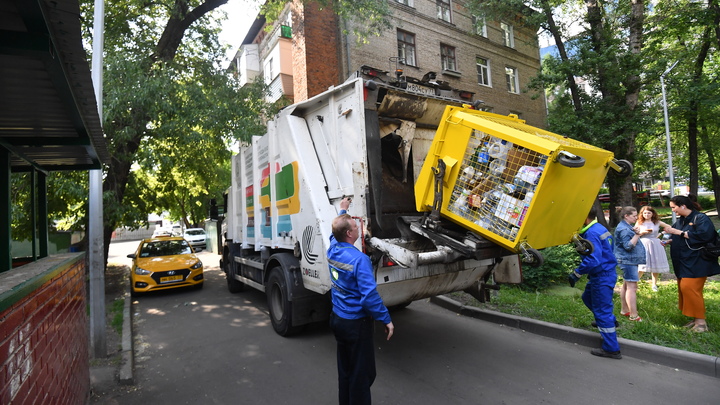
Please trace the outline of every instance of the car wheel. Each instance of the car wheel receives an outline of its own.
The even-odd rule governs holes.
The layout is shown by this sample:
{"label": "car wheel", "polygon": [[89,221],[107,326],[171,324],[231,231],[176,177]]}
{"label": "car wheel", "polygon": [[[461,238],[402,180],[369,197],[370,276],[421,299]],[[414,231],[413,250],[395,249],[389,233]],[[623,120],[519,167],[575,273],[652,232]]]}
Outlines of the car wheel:
{"label": "car wheel", "polygon": [[284,273],[280,267],[275,267],[271,270],[266,289],[268,307],[273,328],[280,336],[290,336],[298,332],[303,328],[300,326],[296,327],[292,326],[292,303],[288,298],[288,291]]}

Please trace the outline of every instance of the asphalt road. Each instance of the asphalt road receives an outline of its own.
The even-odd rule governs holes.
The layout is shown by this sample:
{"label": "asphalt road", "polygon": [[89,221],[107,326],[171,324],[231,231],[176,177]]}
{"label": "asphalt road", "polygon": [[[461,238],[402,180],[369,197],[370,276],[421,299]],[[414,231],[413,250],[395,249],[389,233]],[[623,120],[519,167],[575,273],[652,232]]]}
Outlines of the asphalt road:
{"label": "asphalt road", "polygon": [[[413,302],[407,309],[392,314],[397,331],[391,341],[385,341],[379,324],[376,330],[376,350],[378,377],[373,387],[373,399],[375,404],[591,404],[658,404],[675,403],[718,404],[720,385],[715,378],[653,364],[626,356],[622,361],[592,357],[585,347],[458,315],[426,301]],[[115,391],[96,403],[111,404],[335,404],[337,394],[334,338],[326,325],[315,325],[296,338],[284,338],[275,334],[269,321],[264,294],[252,289],[233,295],[227,291],[223,274],[217,267],[217,255],[205,252],[201,256],[206,266],[206,284],[203,290],[164,292],[138,298],[133,306],[135,321],[135,385]]]}

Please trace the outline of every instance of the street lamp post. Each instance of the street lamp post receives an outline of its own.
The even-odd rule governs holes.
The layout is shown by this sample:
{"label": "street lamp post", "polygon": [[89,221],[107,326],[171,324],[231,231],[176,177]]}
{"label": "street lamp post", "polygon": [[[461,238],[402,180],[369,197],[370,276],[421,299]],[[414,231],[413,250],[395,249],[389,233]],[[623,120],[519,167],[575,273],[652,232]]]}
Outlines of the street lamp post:
{"label": "street lamp post", "polygon": [[[664,76],[670,72],[675,67],[679,61],[679,60],[669,67],[665,72],[660,75],[661,86],[662,90],[662,97],[664,113],[664,119],[666,134],[668,164],[668,168],[670,185],[670,198],[674,197],[674,172],[672,160],[672,153],[667,106],[665,87],[664,80]],[[675,222],[676,218],[675,211],[672,214],[672,221]]]}

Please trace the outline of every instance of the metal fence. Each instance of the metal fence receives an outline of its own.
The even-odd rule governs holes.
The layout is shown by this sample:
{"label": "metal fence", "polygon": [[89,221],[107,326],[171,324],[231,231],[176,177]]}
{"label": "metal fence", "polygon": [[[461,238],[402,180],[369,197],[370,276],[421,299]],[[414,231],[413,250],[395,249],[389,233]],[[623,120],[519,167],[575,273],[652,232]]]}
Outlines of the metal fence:
{"label": "metal fence", "polygon": [[113,232],[112,239],[114,241],[140,240],[151,237],[155,229],[151,227],[152,229],[143,228],[135,230],[131,230],[127,228],[118,228]]}

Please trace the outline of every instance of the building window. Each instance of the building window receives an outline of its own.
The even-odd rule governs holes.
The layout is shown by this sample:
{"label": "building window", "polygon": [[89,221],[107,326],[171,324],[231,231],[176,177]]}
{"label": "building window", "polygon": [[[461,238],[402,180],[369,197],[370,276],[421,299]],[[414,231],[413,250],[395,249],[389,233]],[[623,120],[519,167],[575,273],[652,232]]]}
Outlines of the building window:
{"label": "building window", "polygon": [[441,55],[442,69],[450,71],[457,71],[457,68],[455,54],[455,47],[449,46],[441,43]]}
{"label": "building window", "polygon": [[503,33],[503,37],[504,45],[509,47],[514,48],[514,41],[513,26],[503,22],[501,22],[501,29]]}
{"label": "building window", "polygon": [[519,89],[517,69],[512,67],[505,66],[505,72],[508,92],[513,93],[519,93]]}
{"label": "building window", "polygon": [[394,0],[397,2],[401,4],[403,4],[412,7],[414,6],[413,1],[414,0]]}
{"label": "building window", "polygon": [[489,60],[485,58],[480,57],[476,57],[477,76],[478,80],[478,84],[486,86],[491,86],[491,81]]}
{"label": "building window", "polygon": [[408,65],[413,66],[417,66],[416,61],[415,34],[410,33],[405,31],[397,30],[398,50],[398,56],[402,62]]}
{"label": "building window", "polygon": [[437,11],[437,15],[438,19],[448,22],[451,22],[450,4],[450,0],[436,0]]}
{"label": "building window", "polygon": [[474,30],[475,34],[476,34],[483,37],[487,37],[487,30],[486,21],[484,16],[480,17],[481,16],[473,16],[472,18]]}
{"label": "building window", "polygon": [[274,62],[273,58],[270,58],[270,59],[266,61],[264,68],[265,84],[269,84],[273,81],[275,77],[274,66]]}

